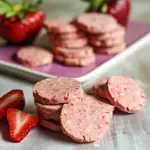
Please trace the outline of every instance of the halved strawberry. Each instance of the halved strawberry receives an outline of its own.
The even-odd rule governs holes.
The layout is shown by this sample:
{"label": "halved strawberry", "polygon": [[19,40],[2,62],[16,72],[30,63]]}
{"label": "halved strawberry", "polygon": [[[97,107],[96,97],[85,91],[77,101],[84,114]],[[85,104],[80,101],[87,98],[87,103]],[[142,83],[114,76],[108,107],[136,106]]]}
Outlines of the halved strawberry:
{"label": "halved strawberry", "polygon": [[23,110],[25,105],[25,101],[24,94],[22,90],[16,89],[17,90],[13,90],[9,92],[0,98],[0,120],[2,120],[5,116],[8,108],[13,107],[17,108],[18,109]]}
{"label": "halved strawberry", "polygon": [[25,137],[30,131],[31,129],[35,127],[39,120],[38,116],[35,116],[31,114],[26,113],[22,111],[18,110],[14,108],[11,108],[7,110],[7,119],[10,127],[9,130],[10,139],[14,142],[18,142],[22,141]]}

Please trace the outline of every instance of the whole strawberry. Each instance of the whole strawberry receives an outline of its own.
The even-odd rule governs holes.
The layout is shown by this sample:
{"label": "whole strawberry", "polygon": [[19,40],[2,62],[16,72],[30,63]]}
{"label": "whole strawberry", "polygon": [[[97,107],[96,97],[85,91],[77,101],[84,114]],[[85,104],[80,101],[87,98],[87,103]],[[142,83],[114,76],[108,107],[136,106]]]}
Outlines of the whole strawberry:
{"label": "whole strawberry", "polygon": [[130,10],[130,0],[83,0],[89,3],[88,7],[86,11],[87,12],[95,12],[106,13],[110,15],[111,15],[116,18],[119,23],[124,26],[126,26],[128,22]]}
{"label": "whole strawberry", "polygon": [[32,3],[31,1],[27,0],[23,0],[23,2],[19,4],[13,3],[12,1],[12,3],[6,0],[0,0],[0,36],[2,37],[10,43],[17,44],[30,44],[33,42],[40,30],[43,25],[45,15],[43,11],[39,9],[39,5],[43,2],[40,0],[36,1],[38,2]]}

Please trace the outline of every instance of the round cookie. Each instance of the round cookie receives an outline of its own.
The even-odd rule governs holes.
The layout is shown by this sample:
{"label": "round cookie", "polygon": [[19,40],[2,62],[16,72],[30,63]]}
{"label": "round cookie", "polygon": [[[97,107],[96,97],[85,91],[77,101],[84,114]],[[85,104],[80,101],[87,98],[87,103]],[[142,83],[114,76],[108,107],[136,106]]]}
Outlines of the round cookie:
{"label": "round cookie", "polygon": [[95,59],[95,54],[90,55],[92,56],[88,56],[80,58],[70,58],[64,57],[60,55],[56,55],[55,58],[57,61],[66,65],[73,66],[86,66],[92,63],[94,63],[96,58]]}
{"label": "round cookie", "polygon": [[108,82],[109,77],[105,77],[101,79],[93,85],[93,88],[92,88],[94,92],[97,96],[99,96],[103,98],[106,98],[105,91],[105,87],[107,80]]}
{"label": "round cookie", "polygon": [[71,25],[71,21],[67,19],[61,18],[59,18],[55,20],[46,20],[44,23],[45,28],[49,31],[47,32],[58,33],[58,34],[65,33],[70,33],[77,32],[78,30],[76,26],[72,24]]}
{"label": "round cookie", "polygon": [[16,55],[17,59],[22,63],[27,66],[32,67],[36,67],[38,66],[47,64],[52,63],[53,59],[53,54],[47,50],[43,48],[34,46],[28,46],[20,48]]}
{"label": "round cookie", "polygon": [[89,42],[92,46],[97,47],[104,47],[102,48],[112,47],[120,44],[124,42],[124,37],[120,37],[118,40],[118,38],[103,40],[89,40]]}
{"label": "round cookie", "polygon": [[54,39],[57,40],[62,40],[71,39],[69,40],[74,39],[76,39],[86,37],[86,34],[84,32],[80,31],[77,31],[79,32],[70,33],[66,34],[68,33],[64,34],[51,34],[49,35],[54,36]]}
{"label": "round cookie", "polygon": [[118,53],[123,51],[124,49],[125,51],[126,45],[123,41],[123,43],[116,46],[104,48],[99,47],[95,47],[94,50],[95,53],[103,54],[107,54],[110,55]]}
{"label": "round cookie", "polygon": [[95,98],[92,98],[96,100],[94,101],[96,101],[100,104],[101,108],[101,111],[105,113],[104,114],[106,113],[108,115],[104,117],[108,120],[106,121],[110,120],[106,118],[112,118],[112,114],[115,109],[115,105],[114,107],[110,102],[111,101],[107,101],[109,100],[96,96],[92,96]]}
{"label": "round cookie", "polygon": [[81,143],[86,142],[92,142],[97,140],[105,133],[103,132],[108,124],[109,124],[112,114],[111,113],[113,112],[105,113],[108,111],[106,107],[103,107],[106,105],[102,105],[98,102],[99,100],[94,97],[86,95],[80,100],[76,101],[72,103],[72,102],[69,103],[64,105],[62,109],[60,118],[62,129],[63,132],[74,140]]}
{"label": "round cookie", "polygon": [[132,113],[134,113],[138,111],[144,106],[146,101],[145,97],[144,92],[134,80],[128,77],[120,76],[112,76],[114,77],[109,77],[111,78],[107,81],[106,88],[107,98],[109,99],[112,104],[121,110],[125,112]]}
{"label": "round cookie", "polygon": [[60,121],[60,112],[62,111],[58,111],[56,112],[51,114],[47,112],[44,112],[40,110],[37,108],[37,110],[38,114],[41,119],[47,120]]}
{"label": "round cookie", "polygon": [[113,31],[117,26],[117,21],[111,16],[106,14],[94,13],[87,13],[83,15],[82,15],[78,17],[77,16],[76,23],[77,27],[84,31],[91,33],[97,34],[98,33],[104,33]]}
{"label": "round cookie", "polygon": [[61,110],[63,106],[63,104],[52,105],[48,105],[42,104],[36,101],[35,104],[39,112],[40,111],[42,113],[48,113],[46,114],[50,115],[57,112],[61,111]]}
{"label": "round cookie", "polygon": [[51,130],[59,132],[62,132],[61,127],[59,122],[49,121],[42,119],[40,121],[40,125]]}
{"label": "round cookie", "polygon": [[80,86],[80,82],[72,78],[62,77],[58,77],[56,78],[49,78],[42,80],[41,81],[36,83],[34,87],[33,92],[34,97],[40,97],[37,99],[39,99],[43,100],[45,104],[57,104],[68,103],[76,94],[80,92],[82,93],[83,91]]}
{"label": "round cookie", "polygon": [[75,49],[77,48],[71,48],[57,47],[54,48],[54,52],[58,55],[59,55],[69,58],[79,58],[88,56],[93,54],[93,48],[90,46],[84,46],[86,47],[79,48]]}
{"label": "round cookie", "polygon": [[54,46],[59,47],[74,48],[81,48],[85,46],[86,44],[87,46],[88,41],[86,37],[82,38],[81,38],[69,40],[52,40],[52,41],[54,45]]}
{"label": "round cookie", "polygon": [[89,34],[88,36],[90,41],[96,40],[96,41],[100,40],[104,40],[118,38],[119,40],[120,37],[124,37],[125,35],[125,31],[124,27],[123,27],[119,25],[114,31],[103,34]]}

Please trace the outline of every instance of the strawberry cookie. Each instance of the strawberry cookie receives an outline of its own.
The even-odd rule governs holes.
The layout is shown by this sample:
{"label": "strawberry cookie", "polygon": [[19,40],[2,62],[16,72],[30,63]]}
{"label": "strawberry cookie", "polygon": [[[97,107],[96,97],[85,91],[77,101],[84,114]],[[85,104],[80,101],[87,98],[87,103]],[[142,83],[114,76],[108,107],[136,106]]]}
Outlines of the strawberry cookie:
{"label": "strawberry cookie", "polygon": [[105,77],[101,79],[93,85],[93,88],[92,88],[95,94],[103,98],[106,98],[105,91],[105,87],[107,80],[108,82],[109,77]]}
{"label": "strawberry cookie", "polygon": [[48,121],[43,119],[41,120],[40,121],[40,125],[51,130],[59,132],[62,132],[61,127],[59,122],[53,121]]}
{"label": "strawberry cookie", "polygon": [[62,129],[63,133],[67,135],[77,142],[83,143],[88,142],[92,142],[97,140],[102,136],[103,136],[106,131],[107,128],[112,116],[112,111],[108,112],[107,106],[109,107],[107,103],[105,106],[104,102],[99,103],[99,99],[96,98],[91,96],[86,95],[83,97],[78,99],[80,99],[80,100],[73,102],[69,102],[68,104],[64,104],[64,105],[61,112],[61,117],[60,117]]}
{"label": "strawberry cookie", "polygon": [[112,32],[108,32],[104,34],[90,34],[89,36],[89,40],[93,41],[91,40],[95,41],[94,40],[96,41],[101,40],[99,41],[104,41],[105,39],[105,41],[109,39],[119,38],[118,39],[121,37],[124,37],[125,35],[125,28],[120,25],[118,25],[116,29],[115,28]]}
{"label": "strawberry cookie", "polygon": [[132,79],[128,77],[120,76],[113,76],[109,78],[106,84],[106,95],[108,99],[109,99],[111,103],[119,109],[125,112],[132,113],[134,113],[138,111],[144,106],[146,101],[144,92],[136,82]]}
{"label": "strawberry cookie", "polygon": [[72,48],[81,48],[87,45],[88,43],[88,41],[86,37],[81,38],[68,40],[53,40],[53,44],[55,47],[60,46],[58,47]]}
{"label": "strawberry cookie", "polygon": [[57,60],[57,61],[69,66],[86,66],[90,64],[94,63],[96,58],[95,59],[95,54],[94,53],[92,54],[88,55],[90,56],[87,55],[86,57],[76,58],[72,58],[64,57],[60,55],[56,55],[55,59]]}
{"label": "strawberry cookie", "polygon": [[93,48],[90,46],[84,46],[86,47],[78,48],[71,48],[57,47],[54,48],[54,52],[58,55],[60,55],[64,57],[73,58],[80,58],[88,56],[93,54]]}
{"label": "strawberry cookie", "polygon": [[49,31],[48,32],[52,33],[63,34],[69,33],[73,33],[78,31],[78,27],[77,29],[76,26],[72,24],[70,20],[68,19],[63,18],[59,18],[55,20],[46,20],[44,23],[45,28]]}
{"label": "strawberry cookie", "polygon": [[[49,105],[43,104],[37,101],[35,101],[35,104],[37,108],[40,112],[44,112],[50,114],[56,113],[57,112],[61,110],[63,106],[63,104],[51,105]],[[42,100],[41,102],[43,102]]]}
{"label": "strawberry cookie", "polygon": [[51,33],[50,36],[53,36],[54,39],[59,40],[68,40],[66,39],[70,40],[68,39],[72,40],[70,39],[76,39],[86,37],[86,33],[85,33],[81,31],[77,31],[79,32],[67,33],[63,34],[59,34]]}
{"label": "strawberry cookie", "polygon": [[82,93],[83,90],[82,90],[80,86],[80,82],[74,79],[65,77],[59,77],[57,78],[51,78],[45,79],[35,84],[33,92],[34,97],[42,100],[45,104],[52,105],[58,104],[67,103],[78,93]]}
{"label": "strawberry cookie", "polygon": [[102,33],[110,32],[114,30],[117,26],[117,22],[114,18],[110,16],[105,14],[95,13],[87,13],[85,14],[80,16],[76,18],[76,24],[78,28],[89,33],[99,34]]}
{"label": "strawberry cookie", "polygon": [[94,50],[95,53],[102,54],[113,55],[124,51],[126,47],[126,46],[125,42],[123,42],[118,45],[111,47],[95,47]]}
{"label": "strawberry cookie", "polygon": [[49,51],[43,48],[38,47],[34,46],[26,46],[28,47],[23,47],[20,49],[19,50],[16,55],[17,55],[17,59],[23,64],[30,67],[36,67],[38,66],[47,64],[52,63],[53,59],[53,54]]}

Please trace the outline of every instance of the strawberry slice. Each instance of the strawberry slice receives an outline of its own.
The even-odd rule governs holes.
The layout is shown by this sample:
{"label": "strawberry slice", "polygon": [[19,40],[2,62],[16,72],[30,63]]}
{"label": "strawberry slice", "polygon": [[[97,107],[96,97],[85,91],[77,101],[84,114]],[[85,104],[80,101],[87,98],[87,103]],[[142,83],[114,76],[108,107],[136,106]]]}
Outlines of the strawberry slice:
{"label": "strawberry slice", "polygon": [[9,92],[0,98],[0,120],[2,120],[5,116],[7,109],[11,107],[14,107],[18,109],[23,110],[25,105],[25,103],[24,94],[22,90],[16,89],[17,90],[13,90]]}
{"label": "strawberry slice", "polygon": [[25,137],[30,131],[31,129],[35,127],[35,126],[38,122],[39,120],[38,116],[35,116],[31,114],[26,113],[22,111],[18,110],[14,108],[11,108],[7,110],[7,119],[10,127],[9,130],[10,139],[14,142],[18,142],[22,141]]}

